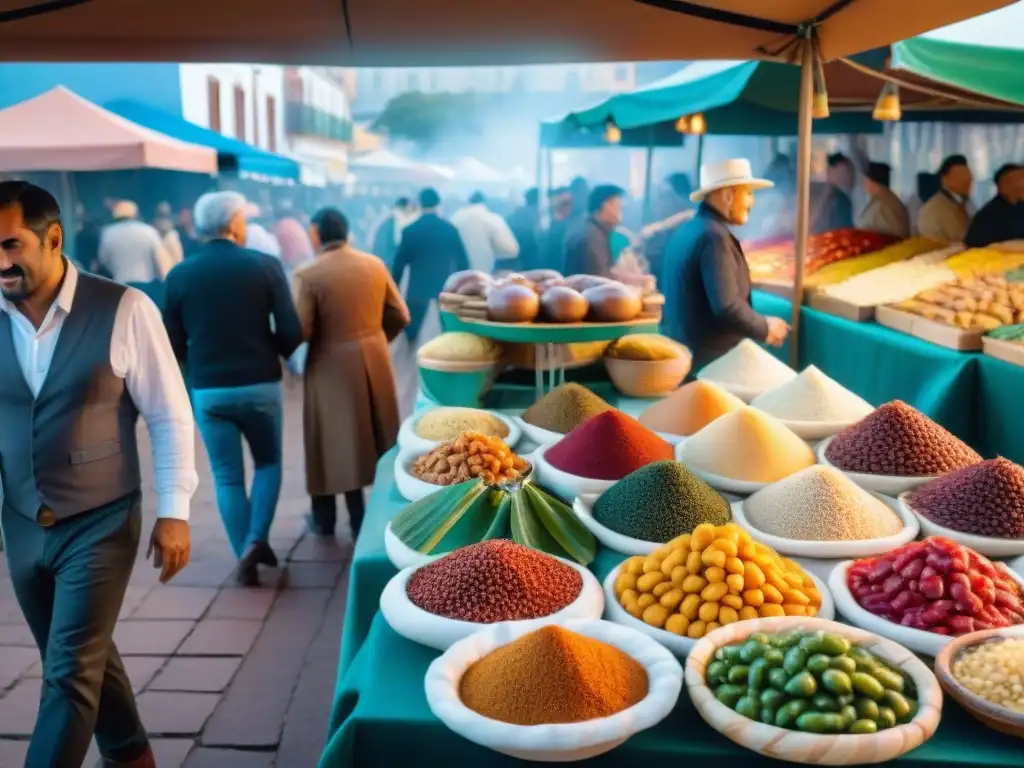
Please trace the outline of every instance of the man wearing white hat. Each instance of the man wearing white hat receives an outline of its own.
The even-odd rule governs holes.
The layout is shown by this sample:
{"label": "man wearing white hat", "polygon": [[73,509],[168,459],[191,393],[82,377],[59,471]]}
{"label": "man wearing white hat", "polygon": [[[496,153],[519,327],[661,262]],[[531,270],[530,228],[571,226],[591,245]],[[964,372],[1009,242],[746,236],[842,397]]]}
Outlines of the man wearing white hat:
{"label": "man wearing white hat", "polygon": [[689,347],[693,354],[693,368],[695,372],[728,351],[744,338],[779,346],[785,341],[790,327],[782,318],[761,316],[751,307],[751,282],[749,270],[740,243],[728,227],[746,225],[753,204],[755,191],[772,187],[772,182],[754,177],[748,159],[733,159],[701,166],[699,188],[691,194],[691,200],[699,205],[696,215],[674,234],[666,249],[661,288],[666,300],[662,326],[665,333]]}

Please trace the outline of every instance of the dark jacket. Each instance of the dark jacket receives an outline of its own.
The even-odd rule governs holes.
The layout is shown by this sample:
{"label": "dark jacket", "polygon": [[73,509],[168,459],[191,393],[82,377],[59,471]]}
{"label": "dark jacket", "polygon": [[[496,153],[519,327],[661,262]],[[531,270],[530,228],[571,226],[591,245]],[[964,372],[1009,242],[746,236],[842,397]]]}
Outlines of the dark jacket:
{"label": "dark jacket", "polygon": [[565,239],[564,248],[563,275],[583,274],[609,277],[613,261],[610,242],[611,231],[592,217],[577,219],[570,227]]}
{"label": "dark jacket", "polygon": [[543,235],[540,262],[540,267],[560,271],[564,268],[564,249],[566,236],[570,227],[571,219],[552,219],[548,229]]}
{"label": "dark jacket", "polygon": [[1024,204],[1013,204],[1007,201],[1000,195],[996,195],[993,199],[980,208],[971,221],[964,239],[965,246],[977,248],[1017,239],[1024,239]]}
{"label": "dark jacket", "polygon": [[761,342],[767,337],[768,328],[766,319],[754,311],[751,305],[751,283],[749,270],[739,242],[731,233],[724,218],[708,205],[702,203],[695,217],[677,230],[670,241],[666,250],[661,288],[666,298],[662,326],[664,333],[689,347],[694,357],[694,372],[719,357],[746,337]]}
{"label": "dark jacket", "polygon": [[546,268],[541,259],[540,234],[540,219],[539,212],[536,208],[528,206],[521,206],[508,217],[507,222],[519,245],[519,254],[512,268],[518,271]]}
{"label": "dark jacket", "polygon": [[837,187],[827,184],[812,184],[810,210],[811,219],[810,224],[810,234],[822,234],[833,230],[853,228],[854,224],[853,209],[851,198],[847,193]]}
{"label": "dark jacket", "polygon": [[174,267],[167,276],[164,320],[175,355],[187,366],[189,384],[196,389],[235,387],[278,381],[282,375],[282,358],[287,359],[303,341],[302,330],[281,262],[277,259],[238,246],[227,240],[218,239],[207,243],[191,258]]}
{"label": "dark jacket", "polygon": [[450,223],[434,213],[425,213],[404,230],[392,267],[392,273],[395,283],[400,286],[406,267],[411,272],[406,294],[407,298],[423,300],[436,299],[440,293],[446,280],[452,273],[469,269],[468,255],[457,229]]}

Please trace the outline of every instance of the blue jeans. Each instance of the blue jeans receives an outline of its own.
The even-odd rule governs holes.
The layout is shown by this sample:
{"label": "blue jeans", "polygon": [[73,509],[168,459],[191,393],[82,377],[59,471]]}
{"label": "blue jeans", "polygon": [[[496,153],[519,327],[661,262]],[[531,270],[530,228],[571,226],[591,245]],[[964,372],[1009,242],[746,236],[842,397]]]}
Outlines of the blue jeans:
{"label": "blue jeans", "polygon": [[[215,484],[217,503],[231,546],[239,558],[255,542],[267,542],[280,494],[282,479],[282,396],[280,383],[274,382],[233,388],[195,389],[192,393],[196,420],[208,453]],[[242,437],[248,444],[255,467],[250,494],[246,492]]]}

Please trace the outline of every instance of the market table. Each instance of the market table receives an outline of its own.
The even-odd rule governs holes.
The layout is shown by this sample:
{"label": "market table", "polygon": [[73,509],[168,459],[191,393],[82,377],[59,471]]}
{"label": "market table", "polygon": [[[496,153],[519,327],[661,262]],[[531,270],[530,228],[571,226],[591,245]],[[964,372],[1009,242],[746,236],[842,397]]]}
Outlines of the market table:
{"label": "market table", "polygon": [[[393,485],[394,451],[382,458],[353,562],[338,678],[328,740],[319,768],[348,768],[358,766],[480,766],[497,767],[526,764],[479,747],[452,733],[428,711],[423,682],[427,667],[440,652],[409,642],[392,631],[377,611],[378,598],[387,580],[396,572],[384,554],[383,533],[388,522],[404,505]],[[653,766],[660,760],[678,758],[714,761],[715,766],[769,765],[773,763],[732,744],[702,721],[684,692],[672,714],[657,727],[637,735],[610,753],[586,762],[594,766]],[[1019,741],[984,728],[948,699],[936,737],[899,761],[919,766],[1024,766],[1024,752]],[[592,567],[599,579],[608,573],[623,557],[604,549]]]}

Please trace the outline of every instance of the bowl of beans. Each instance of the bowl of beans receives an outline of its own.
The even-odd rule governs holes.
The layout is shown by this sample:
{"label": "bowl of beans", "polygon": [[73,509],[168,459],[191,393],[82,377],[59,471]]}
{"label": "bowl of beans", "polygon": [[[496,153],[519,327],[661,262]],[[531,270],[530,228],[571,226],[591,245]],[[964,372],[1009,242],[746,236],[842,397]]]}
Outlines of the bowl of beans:
{"label": "bowl of beans", "polygon": [[832,621],[814,618],[788,617],[744,621],[722,627],[702,639],[686,658],[685,681],[689,695],[702,719],[737,744],[769,758],[816,765],[846,765],[890,762],[924,743],[935,733],[941,716],[942,690],[933,672],[908,649],[872,633]]}
{"label": "bowl of beans", "polygon": [[988,630],[965,635],[951,642],[936,658],[935,673],[943,689],[973,716],[989,728],[1024,739],[1024,625],[1006,629]]}

